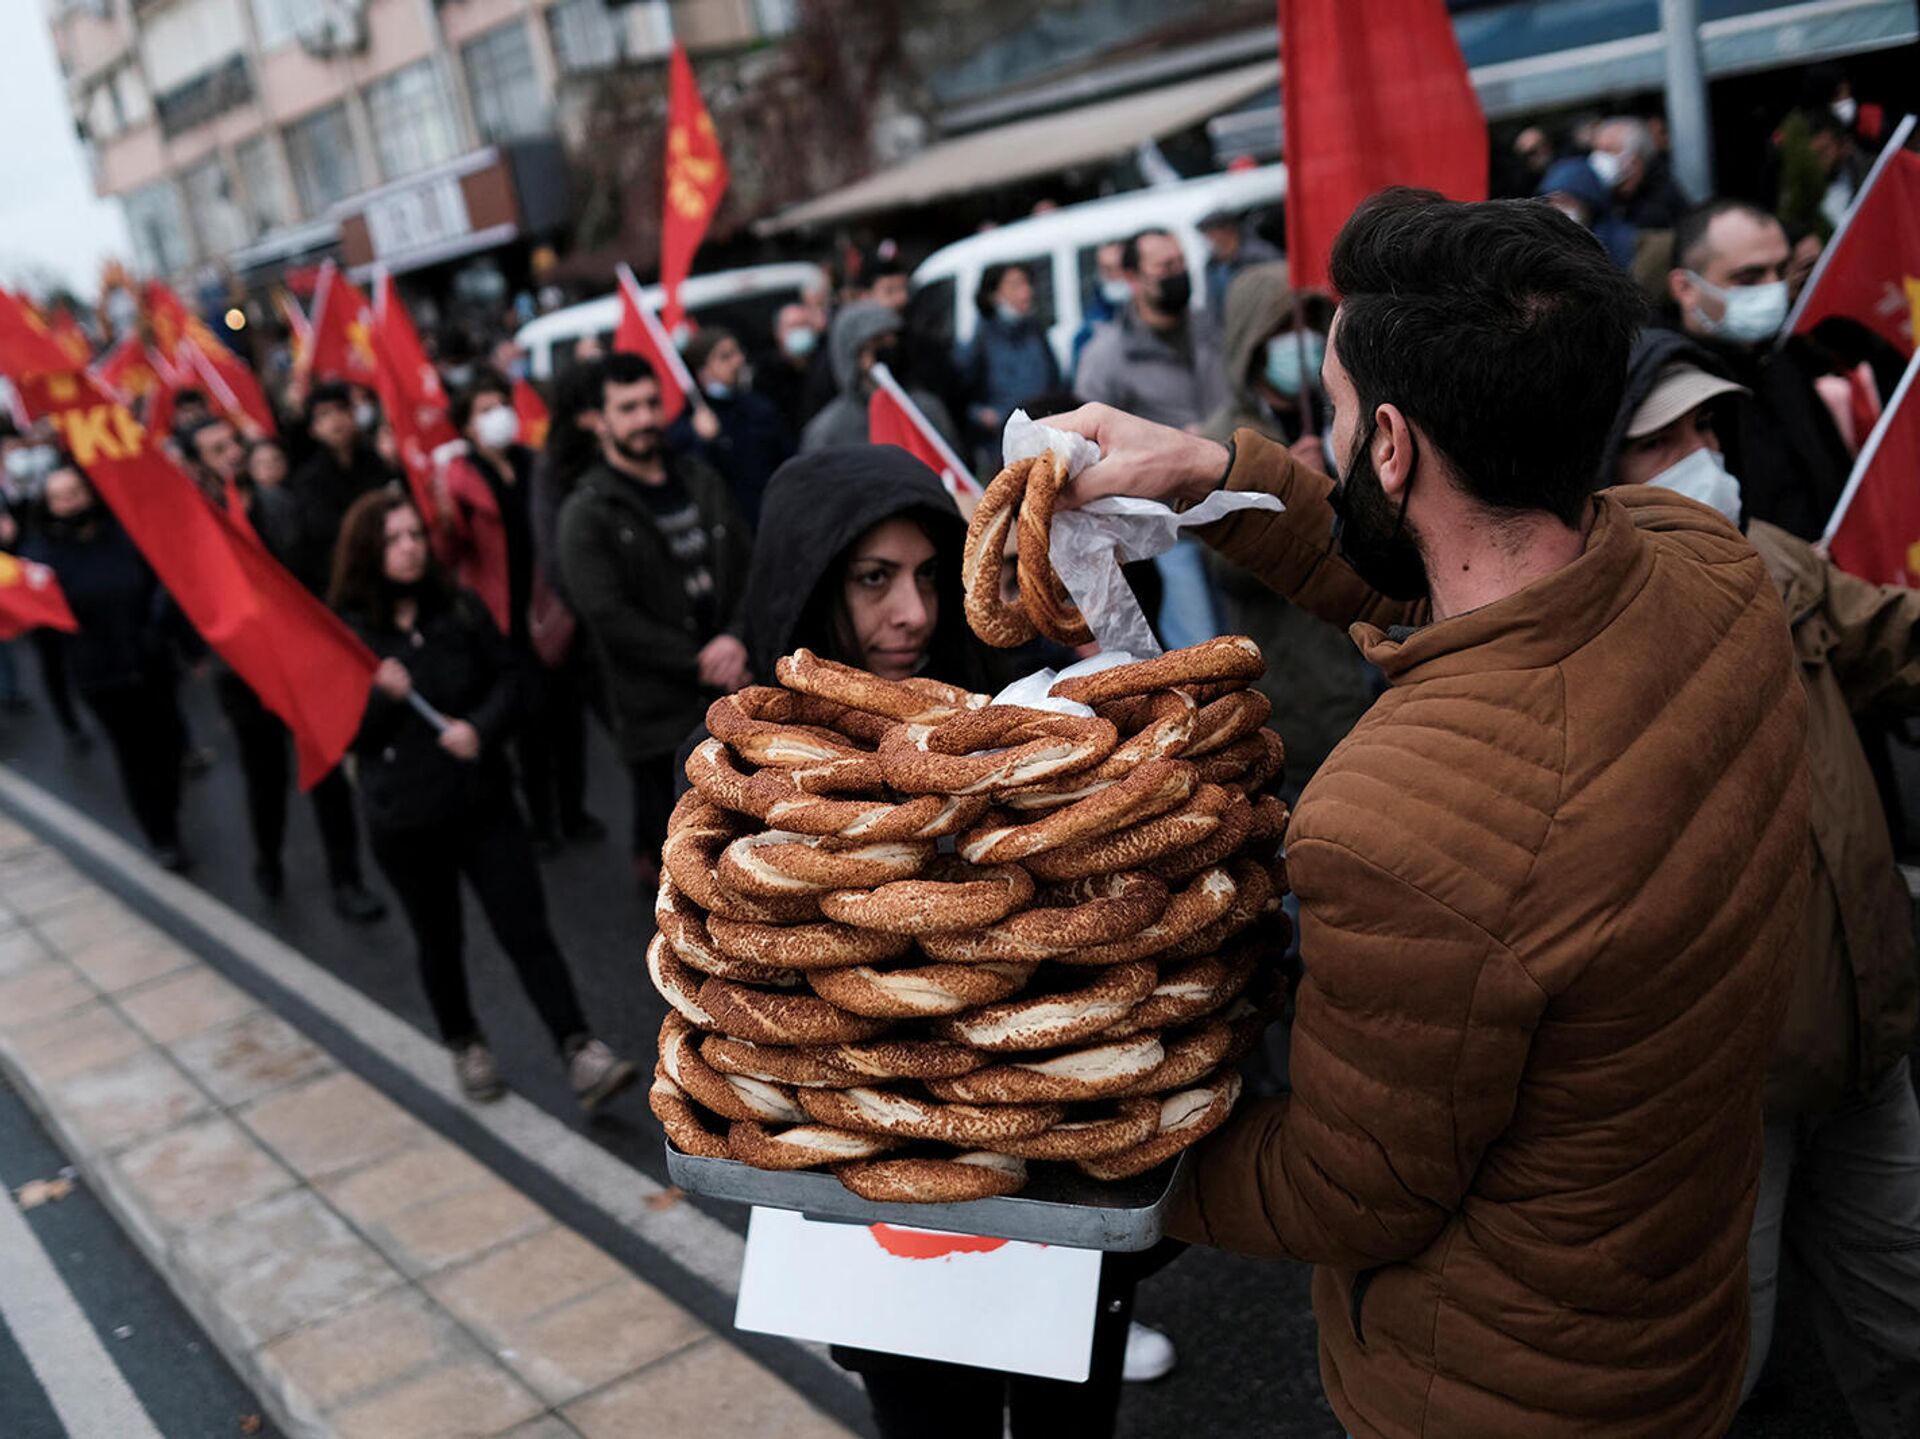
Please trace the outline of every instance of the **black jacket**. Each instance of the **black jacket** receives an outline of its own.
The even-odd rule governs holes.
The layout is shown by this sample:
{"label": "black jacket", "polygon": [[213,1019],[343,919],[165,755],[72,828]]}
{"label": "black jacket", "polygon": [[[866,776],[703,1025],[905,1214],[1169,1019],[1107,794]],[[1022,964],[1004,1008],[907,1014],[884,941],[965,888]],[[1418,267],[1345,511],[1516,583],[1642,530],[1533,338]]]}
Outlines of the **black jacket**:
{"label": "black jacket", "polygon": [[673,449],[700,458],[728,480],[736,505],[750,528],[757,532],[765,489],[774,472],[796,451],[796,436],[772,401],[749,390],[722,397],[708,396],[708,402],[720,424],[720,433],[712,442],[701,439],[693,427],[693,410],[689,407],[667,432],[666,441]]}
{"label": "black jacket", "polygon": [[137,685],[172,676],[174,642],[195,651],[199,643],[142,555],[115,519],[103,511],[82,535],[39,527],[29,533],[21,552],[53,569],[80,629],[65,639],[72,684],[82,695]]}
{"label": "black jacket", "polygon": [[369,445],[356,444],[350,465],[343,470],[325,447],[317,447],[290,476],[286,488],[292,500],[284,561],[310,591],[324,598],[330,583],[334,547],[347,511],[358,498],[389,483],[395,476]]}
{"label": "black jacket", "polygon": [[518,717],[520,698],[509,648],[478,595],[463,589],[451,602],[424,599],[414,632],[375,627],[364,614],[342,616],[378,658],[397,658],[409,671],[415,692],[449,718],[467,720],[481,736],[482,753],[476,762],[459,761],[439,747],[437,731],[409,705],[373,690],[352,748],[358,759],[358,782],[369,829],[394,831],[448,822],[500,800],[510,792],[510,777],[501,746]]}

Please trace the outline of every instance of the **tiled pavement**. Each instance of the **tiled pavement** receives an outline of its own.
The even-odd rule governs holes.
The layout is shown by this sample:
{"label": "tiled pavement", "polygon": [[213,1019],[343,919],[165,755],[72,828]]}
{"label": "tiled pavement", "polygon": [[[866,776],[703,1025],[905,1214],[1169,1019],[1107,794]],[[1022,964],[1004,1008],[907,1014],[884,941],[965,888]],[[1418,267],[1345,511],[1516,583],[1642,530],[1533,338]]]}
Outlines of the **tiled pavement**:
{"label": "tiled pavement", "polygon": [[16,824],[0,817],[0,1059],[93,1184],[290,1435],[423,1439],[447,1436],[614,1439],[682,1431],[804,1439],[848,1433],[775,1375],[352,1073]]}

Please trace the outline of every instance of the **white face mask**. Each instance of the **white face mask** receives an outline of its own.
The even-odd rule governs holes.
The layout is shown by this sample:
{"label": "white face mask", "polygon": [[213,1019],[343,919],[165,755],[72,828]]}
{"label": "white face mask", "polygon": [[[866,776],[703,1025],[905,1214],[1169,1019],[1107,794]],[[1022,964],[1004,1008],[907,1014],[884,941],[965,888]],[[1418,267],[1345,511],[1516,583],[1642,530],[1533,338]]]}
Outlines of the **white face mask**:
{"label": "white face mask", "polygon": [[1858,101],[1851,97],[1834,100],[1830,107],[1831,112],[1842,125],[1852,127],[1858,115]]}
{"label": "white face mask", "polygon": [[513,443],[519,436],[519,416],[509,405],[500,405],[486,411],[474,419],[473,425],[477,442],[487,449],[501,449]]}
{"label": "white face mask", "polygon": [[1758,344],[1775,338],[1786,318],[1790,307],[1789,287],[1785,280],[1756,285],[1723,288],[1712,284],[1690,270],[1686,272],[1699,289],[1723,303],[1725,315],[1718,321],[1711,320],[1697,305],[1691,309],[1692,316],[1702,332],[1740,343]]}
{"label": "white face mask", "polygon": [[1704,446],[1648,480],[1648,484],[1667,489],[1713,508],[1736,526],[1740,523],[1742,511],[1742,493],[1739,481],[1726,470],[1723,458],[1719,452]]}
{"label": "white face mask", "polygon": [[1617,152],[1595,149],[1587,157],[1589,166],[1604,185],[1611,190],[1619,184],[1625,168],[1624,156]]}
{"label": "white face mask", "polygon": [[1122,278],[1113,278],[1101,281],[1100,291],[1103,299],[1112,307],[1124,307],[1131,303],[1132,291],[1129,282]]}

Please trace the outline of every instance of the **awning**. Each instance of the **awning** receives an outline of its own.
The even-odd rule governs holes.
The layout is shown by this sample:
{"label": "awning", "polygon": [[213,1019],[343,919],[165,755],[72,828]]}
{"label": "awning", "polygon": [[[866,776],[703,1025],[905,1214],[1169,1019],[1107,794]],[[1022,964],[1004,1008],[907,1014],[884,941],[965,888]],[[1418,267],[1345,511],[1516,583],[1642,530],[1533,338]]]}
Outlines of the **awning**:
{"label": "awning", "polygon": [[755,227],[765,235],[873,213],[928,204],[943,198],[1107,159],[1130,151],[1144,141],[1172,134],[1200,123],[1277,84],[1277,58],[1060,113],[1023,120],[936,143],[905,162],[787,210]]}

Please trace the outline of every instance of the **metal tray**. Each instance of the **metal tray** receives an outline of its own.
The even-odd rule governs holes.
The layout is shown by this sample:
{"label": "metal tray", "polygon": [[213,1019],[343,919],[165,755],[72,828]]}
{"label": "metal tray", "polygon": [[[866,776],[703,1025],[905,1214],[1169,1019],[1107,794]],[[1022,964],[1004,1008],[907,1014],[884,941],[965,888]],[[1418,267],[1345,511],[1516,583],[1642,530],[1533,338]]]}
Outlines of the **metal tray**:
{"label": "metal tray", "polygon": [[1034,1164],[1027,1187],[1019,1195],[949,1204],[885,1204],[868,1202],[851,1193],[830,1172],[761,1170],[737,1161],[689,1156],[666,1144],[667,1169],[674,1184],[689,1193],[751,1205],[797,1211],[812,1219],[862,1223],[885,1223],[1078,1248],[1128,1252],[1148,1249],[1160,1240],[1185,1155],[1131,1180],[1109,1183],[1094,1180],[1065,1164]]}

